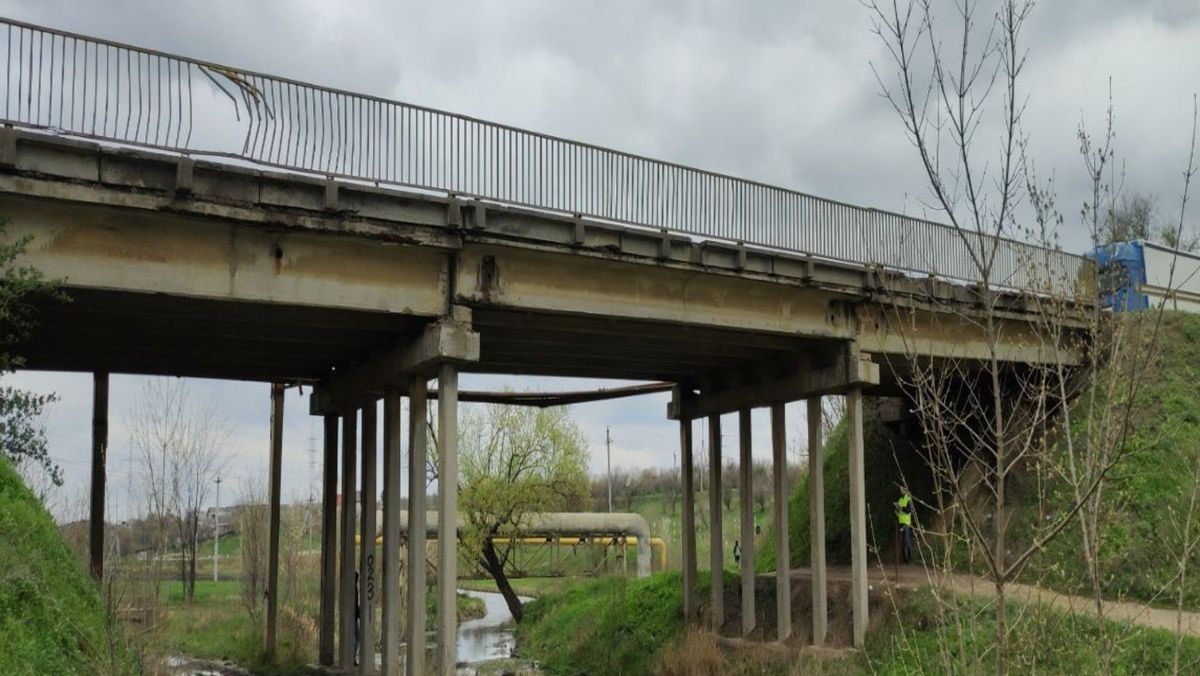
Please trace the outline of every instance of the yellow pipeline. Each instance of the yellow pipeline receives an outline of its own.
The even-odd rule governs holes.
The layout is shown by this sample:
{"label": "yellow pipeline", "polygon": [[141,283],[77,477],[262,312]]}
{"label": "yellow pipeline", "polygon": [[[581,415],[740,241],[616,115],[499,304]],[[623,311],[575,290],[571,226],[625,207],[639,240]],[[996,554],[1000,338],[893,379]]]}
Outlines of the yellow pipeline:
{"label": "yellow pipeline", "polygon": [[[517,538],[515,544],[534,545],[546,544],[550,541],[559,544],[570,546],[601,543],[608,547],[614,538],[603,536],[582,539],[578,537],[527,537]],[[661,537],[652,537],[650,541],[651,550],[657,554],[659,570],[667,570],[667,554],[665,542]],[[635,536],[628,536],[624,538],[626,545],[636,546],[639,539]],[[495,544],[504,545],[509,544],[511,538],[501,537],[492,539]],[[383,543],[383,535],[376,537],[376,545],[380,547]],[[361,544],[361,537],[355,534],[355,545]],[[436,541],[436,537],[428,537],[427,541]]]}

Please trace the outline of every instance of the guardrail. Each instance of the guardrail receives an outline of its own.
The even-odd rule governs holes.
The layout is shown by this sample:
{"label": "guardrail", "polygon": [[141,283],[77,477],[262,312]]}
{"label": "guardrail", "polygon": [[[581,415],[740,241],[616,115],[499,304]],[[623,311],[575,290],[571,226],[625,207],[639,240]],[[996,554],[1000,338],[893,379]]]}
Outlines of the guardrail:
{"label": "guardrail", "polygon": [[5,40],[2,122],[97,139],[179,152],[226,156],[286,169],[449,193],[756,246],[976,283],[984,280],[974,259],[995,250],[990,282],[1001,287],[1070,293],[1086,261],[1083,257],[1007,239],[969,233],[926,220],[859,207],[759,183],[423,107],[272,76],[0,18],[0,40]]}

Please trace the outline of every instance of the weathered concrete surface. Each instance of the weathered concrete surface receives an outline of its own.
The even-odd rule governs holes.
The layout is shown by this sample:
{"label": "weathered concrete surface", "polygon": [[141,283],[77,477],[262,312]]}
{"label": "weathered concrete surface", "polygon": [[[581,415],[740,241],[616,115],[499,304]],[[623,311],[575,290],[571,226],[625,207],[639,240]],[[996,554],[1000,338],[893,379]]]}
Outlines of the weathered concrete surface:
{"label": "weathered concrete surface", "polygon": [[[976,321],[979,302],[977,289],[786,252],[770,251],[531,210],[234,166],[150,152],[121,150],[24,131],[15,134],[14,164],[0,168],[0,210],[12,221],[6,237],[35,236],[25,261],[64,281],[76,304],[46,310],[45,326],[30,347],[31,368],[187,375],[274,381],[318,380],[411,338],[455,305],[471,307],[481,355],[468,371],[717,382],[850,342],[881,364],[916,352],[941,358],[982,359],[990,350]],[[1005,329],[999,358],[1026,362],[1050,358],[1029,328],[1035,314],[1018,295],[999,299]]]}

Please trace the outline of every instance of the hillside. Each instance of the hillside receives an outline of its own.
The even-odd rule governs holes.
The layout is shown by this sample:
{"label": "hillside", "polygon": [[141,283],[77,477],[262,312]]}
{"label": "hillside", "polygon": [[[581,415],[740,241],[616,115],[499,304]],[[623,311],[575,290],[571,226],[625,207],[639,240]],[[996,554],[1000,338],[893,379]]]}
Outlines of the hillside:
{"label": "hillside", "polygon": [[110,634],[104,606],[96,587],[61,537],[49,513],[25,486],[6,459],[0,456],[0,625],[0,674],[77,674],[90,673],[123,674],[141,672],[137,662],[121,640],[119,631]]}
{"label": "hillside", "polygon": [[[1200,315],[1166,312],[1160,330],[1158,362],[1146,373],[1134,405],[1135,411],[1123,457],[1111,471],[1102,495],[1101,572],[1106,597],[1164,605],[1173,604],[1178,566],[1177,555],[1190,499],[1200,471],[1200,326]],[[864,444],[870,545],[880,544],[882,560],[891,561],[894,532],[891,507],[901,469],[919,503],[928,497],[930,478],[918,455],[907,442],[912,435],[880,420],[878,408],[867,398],[864,407]],[[831,563],[849,563],[848,473],[846,428],[841,424],[828,441],[825,462],[827,552]],[[1069,593],[1090,594],[1078,525],[1071,525],[1032,562],[1022,579]],[[1020,534],[1033,520],[1067,510],[1071,496],[1063,483],[1043,473],[1039,499],[1038,477],[1030,473],[1019,477],[1010,496],[1015,500],[1012,524],[1018,542],[1026,539]],[[805,567],[810,561],[808,487],[806,477],[798,483],[788,505],[792,566]],[[1200,610],[1200,572],[1186,577],[1185,607]],[[766,531],[761,541],[760,571],[773,570],[775,565],[773,536]],[[1076,426],[1087,425],[1087,410],[1083,401],[1074,404]],[[1101,379],[1113,377],[1117,366],[1107,365],[1098,374]],[[1192,537],[1200,536],[1199,522],[1193,526]],[[1189,566],[1200,566],[1200,556],[1194,556]],[[1062,461],[1063,447],[1058,448],[1056,461]],[[1200,504],[1194,518],[1200,522]],[[927,522],[931,515],[917,515]]]}
{"label": "hillside", "polygon": [[[868,545],[873,551],[882,551],[885,559],[890,560],[895,527],[892,504],[898,498],[901,475],[919,501],[929,496],[931,482],[929,474],[911,440],[915,432],[913,424],[884,423],[877,400],[864,398],[864,447],[868,532]],[[826,442],[824,468],[826,548],[827,560],[832,564],[850,564],[848,441],[845,421],[839,424]],[[789,524],[790,558],[792,567],[807,567],[811,559],[809,494],[808,477],[806,473],[798,482],[789,500]],[[761,573],[775,569],[774,525],[768,523],[759,541],[756,566]]]}

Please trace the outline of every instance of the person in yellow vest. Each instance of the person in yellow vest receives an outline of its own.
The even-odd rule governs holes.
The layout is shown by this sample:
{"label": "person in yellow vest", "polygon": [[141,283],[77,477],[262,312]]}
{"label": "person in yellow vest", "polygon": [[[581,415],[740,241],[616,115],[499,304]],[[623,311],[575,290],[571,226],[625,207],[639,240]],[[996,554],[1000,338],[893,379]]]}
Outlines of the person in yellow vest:
{"label": "person in yellow vest", "polygon": [[908,487],[904,486],[901,489],[901,496],[894,504],[896,511],[899,526],[901,554],[903,562],[907,564],[911,561],[912,539],[912,499]]}

